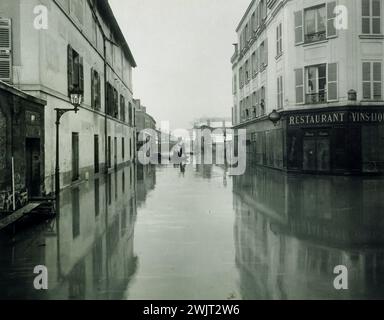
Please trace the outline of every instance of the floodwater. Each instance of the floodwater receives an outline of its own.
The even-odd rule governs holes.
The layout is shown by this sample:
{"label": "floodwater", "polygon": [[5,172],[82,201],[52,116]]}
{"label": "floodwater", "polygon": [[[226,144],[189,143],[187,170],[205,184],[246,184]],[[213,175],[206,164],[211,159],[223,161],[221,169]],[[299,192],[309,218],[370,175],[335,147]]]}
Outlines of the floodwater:
{"label": "floodwater", "polygon": [[[55,219],[46,221],[26,220],[17,225],[15,235],[10,229],[0,234],[0,298],[5,299],[302,299],[384,299],[384,179],[371,177],[336,177],[286,174],[265,168],[249,169],[244,176],[231,176],[224,166],[190,164],[183,169],[174,165],[145,166],[130,166],[104,177],[83,183],[62,192],[60,214]],[[48,272],[48,290],[37,290],[34,286],[34,267],[44,265]],[[334,286],[334,268],[339,265],[346,266],[348,290],[336,290]]]}

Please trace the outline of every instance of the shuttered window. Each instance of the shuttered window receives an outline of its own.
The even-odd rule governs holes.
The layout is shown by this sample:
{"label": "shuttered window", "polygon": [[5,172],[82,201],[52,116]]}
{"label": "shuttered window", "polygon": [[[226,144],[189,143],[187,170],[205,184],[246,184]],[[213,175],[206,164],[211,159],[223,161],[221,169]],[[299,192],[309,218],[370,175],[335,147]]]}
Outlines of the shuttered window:
{"label": "shuttered window", "polygon": [[11,19],[5,19],[1,18],[0,21],[0,80],[9,83],[12,81],[12,53],[11,46],[12,48],[11,25]]}
{"label": "shuttered window", "polygon": [[328,64],[328,71],[327,75],[328,77],[327,81],[328,87],[328,101],[337,101],[338,99],[338,64],[336,63],[330,63],[332,64]]}
{"label": "shuttered window", "polygon": [[277,105],[278,109],[282,109],[283,107],[283,77],[281,76],[280,75],[277,79]]}
{"label": "shuttered window", "polygon": [[120,120],[124,122],[126,121],[126,115],[125,100],[124,96],[120,95]]}
{"label": "shuttered window", "polygon": [[296,45],[301,44],[304,42],[304,37],[303,18],[303,12],[301,11],[299,11],[294,13],[295,29],[295,43]]}
{"label": "shuttered window", "polygon": [[276,31],[276,46],[277,50],[276,51],[276,55],[279,56],[282,54],[282,23],[281,23],[277,26]]}
{"label": "shuttered window", "polygon": [[261,115],[265,115],[266,105],[266,99],[265,101],[266,94],[266,90],[264,86],[262,88],[261,86],[260,93],[260,103]]}
{"label": "shuttered window", "polygon": [[382,100],[382,62],[363,62],[362,68],[363,78],[362,76],[363,82],[362,84],[363,88],[363,100]]}
{"label": "shuttered window", "polygon": [[337,36],[337,31],[335,27],[335,22],[336,14],[334,13],[335,11],[336,5],[336,1],[331,2],[327,3],[327,36],[328,38]]}
{"label": "shuttered window", "polygon": [[256,66],[257,61],[256,58],[256,52],[257,51],[253,52],[252,57],[252,78],[255,78],[257,73],[256,70],[257,69]]}
{"label": "shuttered window", "polygon": [[101,85],[100,76],[98,72],[94,69],[92,69],[91,72],[91,99],[92,107],[99,110],[101,107]]}
{"label": "shuttered window", "polygon": [[118,106],[118,102],[119,98],[117,90],[114,87],[113,92],[113,117],[118,118],[119,113]]}
{"label": "shuttered window", "polygon": [[72,89],[79,88],[83,93],[84,91],[84,72],[83,59],[75,50],[74,51],[70,45],[68,45],[67,54],[68,61],[67,64],[68,87],[68,96],[74,90]]}
{"label": "shuttered window", "polygon": [[249,62],[250,61],[246,60],[245,65],[245,82],[247,85],[250,79],[249,74]]}
{"label": "shuttered window", "polygon": [[296,91],[295,89],[296,97],[296,103],[299,104],[305,103],[304,102],[304,80],[303,69],[301,68],[295,70],[295,85]]}
{"label": "shuttered window", "polygon": [[131,102],[129,102],[128,107],[128,117],[129,117],[128,121],[131,126],[133,126],[133,119],[132,110],[132,106]]}
{"label": "shuttered window", "polygon": [[362,34],[381,34],[381,0],[361,0],[362,6]]}

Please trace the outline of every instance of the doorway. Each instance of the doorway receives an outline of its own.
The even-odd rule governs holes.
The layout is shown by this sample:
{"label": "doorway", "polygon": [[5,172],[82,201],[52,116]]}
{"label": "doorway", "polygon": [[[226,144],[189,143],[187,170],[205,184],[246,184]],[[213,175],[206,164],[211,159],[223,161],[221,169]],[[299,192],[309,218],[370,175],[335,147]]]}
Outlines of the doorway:
{"label": "doorway", "polygon": [[303,146],[303,171],[322,172],[330,172],[330,142],[329,135],[328,131],[308,131],[304,133]]}
{"label": "doorway", "polygon": [[94,135],[94,169],[95,173],[99,173],[99,137],[98,135]]}
{"label": "doorway", "polygon": [[36,197],[40,196],[41,190],[41,163],[40,142],[40,138],[26,138],[26,187],[28,191],[28,195],[31,197]]}
{"label": "doorway", "polygon": [[114,167],[116,171],[117,169],[117,139],[115,136],[114,141]]}
{"label": "doorway", "polygon": [[72,180],[75,181],[79,179],[79,134],[74,132],[72,134]]}

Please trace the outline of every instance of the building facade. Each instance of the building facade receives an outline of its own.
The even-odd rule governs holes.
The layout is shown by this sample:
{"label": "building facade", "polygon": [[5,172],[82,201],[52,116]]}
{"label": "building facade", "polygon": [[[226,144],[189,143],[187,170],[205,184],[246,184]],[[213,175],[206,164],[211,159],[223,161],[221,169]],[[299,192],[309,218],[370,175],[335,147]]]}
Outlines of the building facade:
{"label": "building facade", "polygon": [[27,93],[47,101],[44,115],[45,119],[44,170],[44,191],[49,194],[54,188],[55,156],[55,127],[56,115],[55,108],[73,108],[68,97],[71,90],[77,87],[84,92],[84,100],[78,113],[68,112],[61,118],[60,133],[60,187],[66,187],[76,181],[125,165],[134,159],[135,154],[132,141],[135,135],[134,120],[135,115],[132,88],[132,68],[137,66],[107,0],[5,0],[0,2],[0,79]]}
{"label": "building facade", "polygon": [[[143,145],[145,141],[149,141],[152,137],[153,141],[157,141],[158,135],[156,128],[156,121],[152,116],[147,113],[147,108],[141,104],[141,99],[134,99],[135,107],[136,116],[135,114],[136,121],[136,145],[138,152]],[[141,138],[139,138],[141,132],[144,136]],[[144,130],[148,129],[148,131]]]}
{"label": "building facade", "polygon": [[0,212],[10,212],[13,208],[13,190],[15,195],[15,209],[23,205],[25,194],[34,197],[40,195],[42,184],[44,180],[44,115],[45,101],[29,95],[8,85],[0,81],[0,193]]}
{"label": "building facade", "polygon": [[[235,129],[247,128],[247,141],[248,159],[255,164],[290,171],[341,174],[384,173],[384,148],[383,69],[384,35],[383,16],[384,2],[380,0],[340,0],[336,1],[318,0],[253,0],[236,29],[239,40],[231,60],[233,71],[233,124]],[[275,109],[282,119],[275,126],[267,116]]]}

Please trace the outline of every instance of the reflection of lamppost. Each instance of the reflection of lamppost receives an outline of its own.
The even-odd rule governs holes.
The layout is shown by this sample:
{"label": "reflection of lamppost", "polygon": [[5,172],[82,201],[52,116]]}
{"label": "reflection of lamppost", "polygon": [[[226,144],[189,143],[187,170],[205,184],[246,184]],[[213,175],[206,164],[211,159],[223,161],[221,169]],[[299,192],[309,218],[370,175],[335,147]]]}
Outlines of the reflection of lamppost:
{"label": "reflection of lamppost", "polygon": [[[57,200],[60,192],[60,179],[59,156],[59,132],[60,120],[63,114],[70,111],[77,113],[82,102],[83,98],[83,91],[76,85],[73,90],[69,93],[71,103],[74,107],[73,109],[69,109],[55,108],[56,114],[56,157],[55,180],[55,194]],[[56,203],[57,207],[60,203]],[[58,206],[55,210],[59,210]]]}
{"label": "reflection of lamppost", "polygon": [[268,117],[270,121],[275,125],[273,126],[277,126],[277,124],[281,119],[282,117],[280,113],[279,113],[274,109],[269,115]]}

